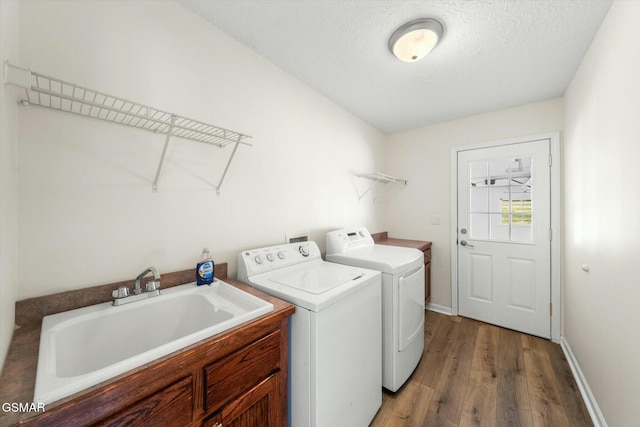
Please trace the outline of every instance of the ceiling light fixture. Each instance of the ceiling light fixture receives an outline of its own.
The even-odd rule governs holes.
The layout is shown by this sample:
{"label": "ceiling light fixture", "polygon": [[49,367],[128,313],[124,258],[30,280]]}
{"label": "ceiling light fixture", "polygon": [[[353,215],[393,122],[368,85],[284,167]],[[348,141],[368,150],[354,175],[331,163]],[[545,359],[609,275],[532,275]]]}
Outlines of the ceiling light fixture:
{"label": "ceiling light fixture", "polygon": [[441,23],[431,18],[421,18],[406,23],[400,27],[391,35],[388,45],[390,51],[399,59],[404,62],[416,62],[428,54],[437,44],[441,38],[443,33],[443,27]]}

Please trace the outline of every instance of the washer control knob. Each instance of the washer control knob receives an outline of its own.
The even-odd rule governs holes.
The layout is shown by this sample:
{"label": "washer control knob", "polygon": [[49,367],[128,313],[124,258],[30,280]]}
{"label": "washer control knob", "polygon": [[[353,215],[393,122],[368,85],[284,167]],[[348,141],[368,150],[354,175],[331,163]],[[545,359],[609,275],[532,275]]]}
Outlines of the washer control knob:
{"label": "washer control knob", "polygon": [[263,263],[263,259],[261,255],[256,255],[254,259],[255,263],[257,264],[261,264]]}
{"label": "washer control knob", "polygon": [[303,255],[301,256],[308,257],[309,255],[309,249],[307,245],[302,245],[300,246],[299,247],[299,252]]}
{"label": "washer control knob", "polygon": [[280,251],[279,251],[277,255],[279,259],[280,259],[284,260],[286,255],[285,254],[284,252]]}
{"label": "washer control knob", "polygon": [[266,256],[267,260],[271,262],[273,262],[275,260],[275,256],[271,253],[268,253]]}

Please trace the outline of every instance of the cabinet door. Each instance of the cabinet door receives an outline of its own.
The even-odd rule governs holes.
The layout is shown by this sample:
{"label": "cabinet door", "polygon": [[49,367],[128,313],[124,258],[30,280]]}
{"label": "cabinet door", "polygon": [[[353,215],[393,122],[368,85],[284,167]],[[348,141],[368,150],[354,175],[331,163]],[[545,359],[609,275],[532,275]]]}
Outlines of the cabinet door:
{"label": "cabinet door", "polygon": [[430,302],[431,296],[431,249],[429,248],[424,251],[425,273],[425,306]]}
{"label": "cabinet door", "polygon": [[227,405],[219,412],[205,422],[205,427],[212,427],[219,425],[226,427],[278,427],[282,426],[282,417],[280,413],[281,403],[281,395],[279,391],[279,385],[280,381],[278,372],[267,378],[238,398]]}
{"label": "cabinet door", "polygon": [[206,367],[204,372],[205,380],[205,408],[208,413],[216,412],[237,397],[243,395],[248,388],[267,377],[278,369],[281,363],[280,346],[281,338],[280,331],[275,331],[269,335],[234,353]]}
{"label": "cabinet door", "polygon": [[192,402],[192,377],[189,376],[139,401],[111,417],[94,425],[105,427],[128,426],[145,427],[170,426],[184,426],[189,424],[192,420],[193,407]]}
{"label": "cabinet door", "polygon": [[430,262],[425,264],[425,306],[430,302],[431,296],[431,285],[430,281],[431,275],[431,264]]}

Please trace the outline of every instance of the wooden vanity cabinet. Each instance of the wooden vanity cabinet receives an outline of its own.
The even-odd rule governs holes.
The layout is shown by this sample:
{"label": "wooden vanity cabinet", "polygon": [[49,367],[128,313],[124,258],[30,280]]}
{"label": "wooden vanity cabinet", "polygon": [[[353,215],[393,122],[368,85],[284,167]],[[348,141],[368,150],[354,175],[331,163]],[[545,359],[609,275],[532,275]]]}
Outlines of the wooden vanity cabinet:
{"label": "wooden vanity cabinet", "polygon": [[56,425],[69,427],[94,426],[109,427],[132,426],[149,426],[212,427],[217,425],[245,427],[275,427],[287,425],[287,350],[288,317],[295,311],[292,305],[281,306],[278,311],[191,346],[125,374],[107,383],[48,406],[44,412],[20,425],[37,426],[49,426]]}
{"label": "wooden vanity cabinet", "polygon": [[[247,427],[282,426],[282,403],[280,383],[282,376],[279,369],[281,334],[278,330],[263,338],[203,368],[204,389],[202,406],[205,414],[214,414],[204,421],[203,426],[210,427],[229,426]],[[199,425],[199,420],[194,419],[193,388],[192,376],[189,376],[147,397],[104,421],[98,422],[95,426],[106,427],[127,426],[146,427]]]}
{"label": "wooden vanity cabinet", "polygon": [[205,423],[206,426],[214,426],[216,422],[225,426],[235,425],[242,426],[274,426],[281,425],[280,408],[278,400],[278,389],[281,338],[279,330],[256,342],[206,367],[204,375],[205,402],[204,406],[207,413],[217,411],[213,418]]}
{"label": "wooden vanity cabinet", "polygon": [[128,426],[145,427],[170,426],[185,426],[191,423],[193,415],[193,381],[191,375],[143,399],[111,417],[94,425],[104,427]]}

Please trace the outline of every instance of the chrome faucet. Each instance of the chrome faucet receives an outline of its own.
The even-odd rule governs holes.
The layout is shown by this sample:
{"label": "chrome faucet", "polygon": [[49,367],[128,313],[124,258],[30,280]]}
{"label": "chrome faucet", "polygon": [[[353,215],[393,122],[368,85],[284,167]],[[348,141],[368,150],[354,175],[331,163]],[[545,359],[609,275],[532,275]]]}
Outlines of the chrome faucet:
{"label": "chrome faucet", "polygon": [[[112,305],[116,306],[160,295],[160,275],[154,267],[149,267],[136,278],[133,293],[131,296],[129,293],[129,288],[126,286],[121,286],[116,290],[112,290]],[[149,273],[153,273],[153,280],[147,282],[144,292],[141,287],[141,279],[145,277]]]}
{"label": "chrome faucet", "polygon": [[134,290],[134,294],[138,295],[142,293],[141,284],[141,279],[149,273],[153,273],[154,281],[149,281],[146,285],[146,292],[150,292],[158,290],[160,287],[160,276],[155,268],[156,267],[149,267],[136,278]]}

